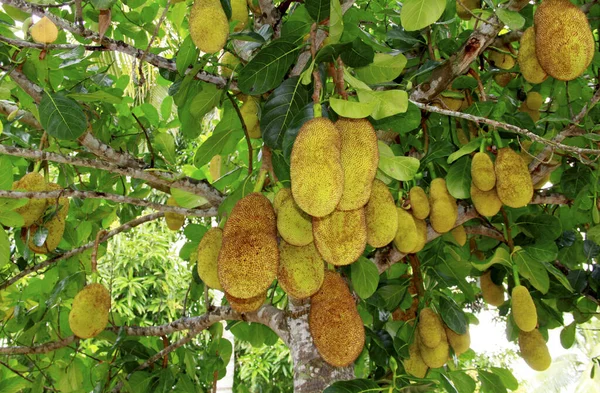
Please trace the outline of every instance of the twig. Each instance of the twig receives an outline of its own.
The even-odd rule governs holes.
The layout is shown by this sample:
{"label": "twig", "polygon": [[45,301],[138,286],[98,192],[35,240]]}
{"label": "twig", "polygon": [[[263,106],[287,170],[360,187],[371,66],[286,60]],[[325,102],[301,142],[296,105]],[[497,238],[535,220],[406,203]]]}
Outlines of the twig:
{"label": "twig", "polygon": [[342,57],[338,57],[337,62],[337,67],[335,67],[335,71],[334,73],[336,81],[336,86],[339,94],[341,95],[344,100],[348,100],[348,95],[346,90],[344,78],[344,64],[341,58]]}
{"label": "twig", "polygon": [[154,150],[152,146],[149,134],[147,130],[138,117],[132,112],[132,115],[138,124],[141,128],[145,136],[147,143],[148,149],[151,155],[151,168],[155,168],[155,155]]}
{"label": "twig", "polygon": [[472,68],[470,69],[469,69],[468,73],[476,79],[478,86],[478,90],[480,95],[481,101],[485,102],[487,99],[484,87],[478,73],[474,70]]}
{"label": "twig", "polygon": [[457,0],[457,1],[461,7],[462,6],[467,13],[471,15],[470,16],[481,22],[485,23],[489,23],[496,26],[497,27],[503,28],[504,26],[500,24],[494,24],[480,17],[474,13],[467,7],[466,7],[462,1],[463,0]]}
{"label": "twig", "polygon": [[[170,342],[167,336],[163,336],[161,337],[163,344],[163,346],[165,349],[170,346]],[[163,369],[168,367],[168,357],[166,354],[163,359],[163,365],[162,363]]]}
{"label": "twig", "polygon": [[82,0],[75,0],[75,19],[76,25],[78,25],[79,29],[83,31],[84,30],[83,17],[83,13]]}
{"label": "twig", "polygon": [[[316,66],[312,73],[314,81],[314,91],[312,97],[314,105],[320,105],[320,99],[322,87],[322,83],[319,71]],[[311,58],[315,59],[318,46],[317,41],[317,23],[313,23],[311,27],[310,36],[310,43]]]}
{"label": "twig", "polygon": [[146,49],[140,57],[139,60],[139,64],[140,84],[145,84],[145,78],[142,67],[144,61],[148,53],[151,48],[151,46],[159,33],[160,27],[166,18],[169,8],[171,4],[171,1],[167,1],[166,7],[165,7],[163,12],[156,26],[153,34],[150,40]]}
{"label": "twig", "polygon": [[409,260],[412,270],[413,282],[417,291],[418,296],[421,297],[424,295],[425,291],[423,284],[423,280],[420,266],[420,262],[416,254],[409,254]]}
{"label": "twig", "polygon": [[101,238],[106,234],[106,231],[102,229],[98,231],[94,244],[93,249],[91,256],[91,270],[94,274],[97,270],[97,258],[98,250]]}
{"label": "twig", "polygon": [[467,234],[478,235],[489,237],[502,242],[505,242],[506,240],[501,232],[499,232],[496,228],[480,225],[475,226],[471,226],[465,227],[465,231]]}
{"label": "twig", "polygon": [[512,231],[508,217],[504,208],[502,206],[501,211],[503,217],[504,225],[506,233],[506,241],[509,247],[511,255],[514,250],[514,242],[512,236]]}
{"label": "twig", "polygon": [[264,145],[263,144],[262,151],[262,158],[261,169],[266,170],[268,173],[271,179],[272,183],[277,183],[278,179],[274,171],[272,163],[272,154],[271,150],[268,146]]}
{"label": "twig", "polygon": [[[253,151],[250,137],[248,131],[247,126],[240,110],[231,93],[227,92],[226,94],[233,106],[233,107],[237,114],[241,123],[244,134],[247,142],[249,159],[248,157],[248,175],[251,175],[253,171]],[[254,98],[248,97],[249,100]]]}

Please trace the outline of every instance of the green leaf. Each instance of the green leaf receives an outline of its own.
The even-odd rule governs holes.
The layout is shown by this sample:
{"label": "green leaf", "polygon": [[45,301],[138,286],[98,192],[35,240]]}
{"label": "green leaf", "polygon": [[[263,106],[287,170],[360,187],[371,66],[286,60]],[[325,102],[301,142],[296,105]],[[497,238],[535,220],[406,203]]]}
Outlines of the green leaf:
{"label": "green leaf", "polygon": [[381,392],[383,389],[379,387],[377,383],[371,380],[365,379],[353,379],[355,380],[343,381],[339,381],[334,383],[325,389],[322,393],[352,393]]}
{"label": "green leaf", "polygon": [[305,3],[306,9],[311,17],[315,22],[321,22],[329,17],[330,9],[330,4],[329,0],[306,0]]}
{"label": "green leaf", "polygon": [[0,226],[0,268],[1,268],[8,263],[9,263],[10,259],[10,244],[8,236],[5,230]]}
{"label": "green leaf", "polygon": [[213,156],[221,153],[223,149],[231,140],[235,140],[239,141],[243,136],[243,131],[241,127],[241,123],[237,114],[231,103],[226,102],[224,112],[221,120],[214,130],[212,135],[203,142],[198,148],[194,157],[194,165],[199,168],[205,165],[211,160]]}
{"label": "green leaf", "polygon": [[190,111],[193,116],[199,119],[203,117],[211,110],[220,102],[223,91],[217,88],[215,84],[203,83],[202,86],[202,90],[192,99],[190,107]]}
{"label": "green leaf", "polygon": [[521,16],[519,12],[510,10],[503,8],[497,8],[495,11],[499,19],[512,30],[521,30],[525,23],[525,17]]}
{"label": "green leaf", "polygon": [[344,28],[343,15],[341,6],[339,0],[330,0],[330,10],[329,33],[329,44],[334,44],[338,43],[342,35]]}
{"label": "green leaf", "polygon": [[562,233],[562,226],[559,218],[548,214],[539,214],[537,215],[531,214],[520,216],[516,223],[526,236],[536,239],[543,239],[546,241],[551,241],[557,239]]}
{"label": "green leaf", "polygon": [[473,266],[480,271],[484,271],[496,263],[501,264],[511,269],[511,261],[509,252],[506,248],[502,247],[498,247],[495,251],[493,256],[487,261],[482,261],[472,262]]}
{"label": "green leaf", "polygon": [[532,257],[537,260],[543,262],[550,262],[554,261],[557,257],[558,253],[558,248],[555,242],[550,241],[546,241],[542,239],[531,245],[525,246],[524,248],[528,253]]}
{"label": "green leaf", "polygon": [[375,105],[370,115],[376,120],[380,120],[387,117],[406,112],[408,107],[408,95],[405,91],[399,90],[387,90],[383,91],[363,90],[357,90],[357,91],[360,102],[370,103],[374,103]]}
{"label": "green leaf", "polygon": [[402,72],[407,64],[407,60],[405,56],[401,54],[394,55],[381,53],[377,53],[374,57],[373,61],[370,65],[355,69],[356,75],[359,79],[368,84],[378,84],[392,81],[398,77]]}
{"label": "green leaf", "polygon": [[561,344],[563,348],[568,349],[572,347],[575,341],[576,329],[577,324],[575,321],[570,324],[566,326],[561,330],[560,337]]}
{"label": "green leaf", "polygon": [[504,368],[494,367],[490,367],[491,371],[500,378],[505,387],[513,391],[518,389],[519,385],[518,380],[514,376],[510,370]]}
{"label": "green leaf", "polygon": [[565,288],[571,292],[575,292],[569,280],[560,270],[550,263],[544,263],[544,265],[547,271],[555,277]]}
{"label": "green leaf", "polygon": [[398,306],[404,297],[405,296],[407,287],[404,285],[399,285],[395,284],[393,285],[387,285],[382,287],[377,290],[377,294],[384,300],[386,309],[391,311],[398,307]]}
{"label": "green leaf", "polygon": [[198,59],[199,51],[196,46],[193,42],[189,34],[184,40],[177,54],[176,61],[176,66],[177,70],[180,75],[185,75],[186,70]]}
{"label": "green leaf", "polygon": [[24,219],[19,213],[12,211],[0,211],[0,224],[5,225],[3,226],[17,228],[22,227],[24,223]]}
{"label": "green leaf", "polygon": [[344,69],[344,79],[353,89],[371,90],[371,88],[364,82],[358,79],[351,74],[348,70],[349,69]]}
{"label": "green leaf", "polygon": [[354,290],[363,299],[369,298],[377,289],[379,281],[379,273],[378,269],[372,261],[362,256],[358,260],[351,265],[351,278]]}
{"label": "green leaf", "polygon": [[344,50],[341,54],[341,58],[346,66],[355,68],[358,67],[363,67],[368,65],[373,62],[375,53],[372,47],[361,40],[362,39],[357,38],[353,41],[349,50]]}
{"label": "green leaf", "polygon": [[470,141],[466,144],[462,146],[459,150],[449,155],[447,161],[448,164],[452,164],[456,160],[477,150],[478,150],[481,144],[482,137],[478,137]]}
{"label": "green leaf", "polygon": [[440,314],[443,320],[448,327],[452,330],[458,334],[464,334],[467,332],[468,320],[465,314],[459,307],[454,300],[445,298],[446,297],[440,297],[439,302],[439,308]]}
{"label": "green leaf", "polygon": [[103,102],[109,104],[119,104],[123,101],[122,97],[118,97],[111,94],[105,91],[98,91],[91,93],[70,93],[66,96],[75,100],[85,102]]}
{"label": "green leaf", "polygon": [[462,371],[456,370],[458,371],[450,371],[448,374],[450,378],[454,384],[459,393],[473,393],[476,387],[476,383],[474,379],[466,373]]}
{"label": "green leaf", "polygon": [[229,35],[230,39],[238,41],[242,41],[258,43],[262,44],[262,43],[266,42],[264,37],[261,35],[255,32],[248,31],[244,31],[244,32],[235,33]]}
{"label": "green leaf", "polygon": [[375,108],[376,104],[375,102],[371,102],[367,103],[352,101],[347,101],[342,99],[334,98],[330,98],[329,100],[331,107],[339,116],[358,119],[359,118],[364,118],[368,116],[372,113]]}
{"label": "green leaf", "polygon": [[416,174],[420,166],[420,161],[413,157],[399,156],[395,156],[392,150],[388,145],[381,141],[378,141],[379,155],[379,163],[378,168],[391,177],[397,180],[404,181],[412,180]]}
{"label": "green leaf", "polygon": [[75,140],[83,134],[87,128],[87,120],[83,111],[76,101],[63,95],[57,94],[52,95],[45,93],[42,98],[39,108],[40,122],[49,135],[62,140]]}
{"label": "green leaf", "polygon": [[7,156],[3,155],[0,155],[0,190],[11,190],[14,177],[13,176],[13,167],[11,159]]}
{"label": "green leaf", "polygon": [[194,194],[193,193],[175,188],[170,188],[171,194],[176,201],[179,206],[190,209],[206,205],[208,202],[204,197]]}
{"label": "green leaf", "polygon": [[177,157],[175,143],[173,136],[169,132],[165,132],[155,135],[154,140],[155,148],[162,153],[166,160],[171,164],[175,164],[177,160]]}
{"label": "green leaf", "polygon": [[442,15],[446,7],[446,0],[405,0],[401,12],[401,23],[406,31],[414,31],[422,29],[436,22]]}
{"label": "green leaf", "polygon": [[512,255],[513,262],[516,263],[520,275],[527,279],[534,287],[544,294],[548,292],[549,286],[549,279],[548,272],[543,263],[533,259],[524,249],[516,249]]}
{"label": "green leaf", "polygon": [[296,58],[296,53],[299,49],[296,42],[282,39],[279,39],[266,46],[239,72],[238,79],[238,87],[243,93],[253,95],[260,95],[278,86],[282,81]]}
{"label": "green leaf", "polygon": [[479,370],[478,373],[481,384],[481,392],[492,393],[507,393],[506,387],[504,386],[502,381],[498,375],[487,372],[488,371]]}
{"label": "green leaf", "polygon": [[446,182],[449,193],[455,198],[460,199],[466,199],[470,197],[471,175],[471,159],[468,155],[467,157],[462,157],[451,166],[446,177]]}

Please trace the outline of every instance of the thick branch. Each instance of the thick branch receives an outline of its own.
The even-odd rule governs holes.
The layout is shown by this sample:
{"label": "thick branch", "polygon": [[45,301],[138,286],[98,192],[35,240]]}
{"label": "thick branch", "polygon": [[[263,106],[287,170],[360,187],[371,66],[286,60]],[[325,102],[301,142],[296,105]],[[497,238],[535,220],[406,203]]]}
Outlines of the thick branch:
{"label": "thick branch", "polygon": [[501,242],[505,241],[503,234],[495,228],[482,225],[475,226],[471,226],[465,227],[465,231],[467,234],[484,236],[492,238]]}
{"label": "thick branch", "polygon": [[41,125],[33,115],[29,112],[20,109],[12,103],[8,101],[0,100],[0,113],[7,116],[17,110],[17,114],[15,120],[36,129],[42,129]]}

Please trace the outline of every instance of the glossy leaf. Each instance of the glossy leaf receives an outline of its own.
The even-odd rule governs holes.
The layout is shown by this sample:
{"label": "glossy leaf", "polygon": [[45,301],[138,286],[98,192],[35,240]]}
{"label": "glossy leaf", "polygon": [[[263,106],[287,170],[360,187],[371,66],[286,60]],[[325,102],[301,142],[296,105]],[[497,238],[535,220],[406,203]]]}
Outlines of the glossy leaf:
{"label": "glossy leaf", "polygon": [[381,53],[377,53],[374,57],[373,63],[367,66],[355,69],[356,75],[359,79],[368,84],[377,84],[391,81],[397,78],[402,72],[407,64],[407,60],[405,56],[401,54],[394,55]]}
{"label": "glossy leaf", "polygon": [[442,15],[446,7],[446,0],[407,0],[403,2],[403,6],[401,12],[401,21],[402,25],[406,31],[413,31],[422,29],[436,22]]}
{"label": "glossy leaf", "polygon": [[378,141],[379,153],[379,169],[389,176],[397,180],[404,181],[412,180],[417,172],[420,166],[419,160],[413,157],[399,156],[395,156],[391,148],[382,141]]}
{"label": "glossy leaf", "polygon": [[353,287],[357,294],[363,299],[369,298],[377,289],[379,281],[379,272],[373,261],[361,256],[358,260],[351,265],[351,278]]}
{"label": "glossy leaf", "polygon": [[75,140],[83,134],[87,128],[87,119],[81,107],[72,99],[60,94],[44,94],[39,106],[40,122],[48,134],[58,139],[67,140]]}

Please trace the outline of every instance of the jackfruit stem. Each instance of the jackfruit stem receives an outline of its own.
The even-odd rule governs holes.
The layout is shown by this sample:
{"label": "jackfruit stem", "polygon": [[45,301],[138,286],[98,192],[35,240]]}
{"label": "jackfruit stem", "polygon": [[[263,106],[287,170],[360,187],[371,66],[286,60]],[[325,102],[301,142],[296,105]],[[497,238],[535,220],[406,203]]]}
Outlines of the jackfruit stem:
{"label": "jackfruit stem", "polygon": [[493,134],[497,149],[500,149],[504,147],[504,145],[501,139],[497,130],[495,130],[494,129]]}
{"label": "jackfruit stem", "polygon": [[264,186],[265,180],[266,180],[267,170],[262,168],[261,168],[255,185],[253,191],[254,192],[261,192]]}
{"label": "jackfruit stem", "polygon": [[41,167],[42,161],[40,160],[35,163],[32,173],[33,172],[39,172],[39,171]]}
{"label": "jackfruit stem", "polygon": [[316,103],[314,104],[313,105],[313,110],[314,118],[322,117],[322,108],[320,103]]}
{"label": "jackfruit stem", "polygon": [[516,287],[517,286],[521,285],[519,276],[518,269],[517,265],[514,262],[512,266],[513,270],[513,274]]}
{"label": "jackfruit stem", "polygon": [[478,150],[482,153],[486,152],[485,151],[486,143],[486,138],[482,138],[482,140],[480,146],[480,150]]}
{"label": "jackfruit stem", "polygon": [[428,170],[429,168],[431,178],[433,179],[437,178],[434,165],[432,161],[430,161],[427,165]]}

